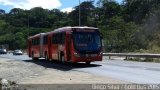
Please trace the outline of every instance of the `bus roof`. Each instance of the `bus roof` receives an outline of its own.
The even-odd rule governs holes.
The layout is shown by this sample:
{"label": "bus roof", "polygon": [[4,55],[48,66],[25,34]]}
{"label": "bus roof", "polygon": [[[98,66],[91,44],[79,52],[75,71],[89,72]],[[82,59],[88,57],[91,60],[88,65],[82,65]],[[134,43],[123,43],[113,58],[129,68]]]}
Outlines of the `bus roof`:
{"label": "bus roof", "polygon": [[45,33],[40,33],[33,36],[30,36],[28,39],[34,38],[43,34],[44,35],[46,35],[50,33],[53,33],[65,31],[69,31],[75,29],[97,29],[99,28],[85,26],[76,26],[72,27],[70,26],[66,26],[68,27],[64,27],[56,29],[53,31]]}
{"label": "bus roof", "polygon": [[40,33],[33,36],[31,36],[27,39],[33,38],[44,34],[46,33]]}
{"label": "bus roof", "polygon": [[53,31],[47,33],[49,33],[54,32],[52,33],[56,32],[69,31],[69,30],[78,29],[78,28],[81,29],[99,29],[97,28],[85,26],[77,26],[73,27],[69,26],[68,27],[64,27],[56,29]]}
{"label": "bus roof", "polygon": [[53,31],[57,31],[65,29],[71,29],[78,28],[85,29],[83,28],[88,29],[99,29],[97,28],[85,26],[81,27],[83,26],[77,26],[73,27],[69,26],[68,27],[64,27],[56,29]]}

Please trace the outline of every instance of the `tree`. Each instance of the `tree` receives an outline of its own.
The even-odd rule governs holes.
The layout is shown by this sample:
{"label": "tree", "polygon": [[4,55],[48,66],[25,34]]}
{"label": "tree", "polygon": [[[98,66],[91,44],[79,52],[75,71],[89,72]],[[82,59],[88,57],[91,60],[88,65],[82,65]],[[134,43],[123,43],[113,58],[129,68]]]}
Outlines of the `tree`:
{"label": "tree", "polygon": [[126,19],[124,20],[129,21],[133,21],[139,24],[140,24],[144,23],[145,19],[149,17],[147,16],[150,16],[150,12],[151,14],[154,10],[152,9],[158,9],[156,8],[160,5],[160,1],[158,0],[124,0],[124,4],[125,12],[126,13],[125,16]]}
{"label": "tree", "polygon": [[28,13],[29,13],[28,17],[29,15],[28,19],[29,17],[29,25],[30,27],[43,28],[49,27],[47,19],[49,10],[41,8],[42,7],[34,7],[36,8],[32,8]]}
{"label": "tree", "polygon": [[5,18],[5,11],[2,9],[0,9],[0,21],[1,19],[4,20]]}
{"label": "tree", "polygon": [[[86,26],[90,24],[88,23],[90,23],[88,19],[94,18],[95,14],[93,12],[95,8],[93,4],[93,2],[92,2],[84,1],[86,2],[82,2],[80,5],[81,9],[80,7],[81,14],[80,12],[81,15],[81,19],[80,17],[81,21],[81,26]],[[80,24],[78,23],[79,21],[78,17],[79,19],[79,6],[77,6],[76,5],[75,10],[72,11],[69,16],[73,22],[73,26],[74,25],[78,26]]]}
{"label": "tree", "polygon": [[19,32],[15,34],[14,38],[13,47],[18,49],[23,48],[26,46],[26,39],[25,41],[24,36],[22,32]]}
{"label": "tree", "polygon": [[5,10],[1,9],[0,10],[0,14],[5,14]]}
{"label": "tree", "polygon": [[118,16],[115,16],[108,21],[110,21],[108,25],[107,24],[106,33],[104,36],[106,36],[105,39],[106,39],[105,43],[106,49],[109,49],[106,51],[119,52],[124,52],[130,49],[131,42],[133,37],[132,37],[137,31],[137,25],[136,27],[135,23],[132,22],[126,23],[123,18]]}

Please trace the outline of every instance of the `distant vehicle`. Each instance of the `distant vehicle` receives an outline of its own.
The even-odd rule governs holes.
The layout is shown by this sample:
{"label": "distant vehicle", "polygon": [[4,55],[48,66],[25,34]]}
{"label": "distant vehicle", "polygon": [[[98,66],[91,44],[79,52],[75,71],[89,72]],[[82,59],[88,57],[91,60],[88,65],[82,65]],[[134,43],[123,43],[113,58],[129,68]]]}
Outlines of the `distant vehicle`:
{"label": "distant vehicle", "polygon": [[7,50],[5,49],[0,49],[0,54],[7,54]]}
{"label": "distant vehicle", "polygon": [[13,55],[23,55],[23,52],[20,50],[14,50],[13,53]]}
{"label": "distant vehicle", "polygon": [[47,60],[57,60],[63,62],[70,62],[74,63],[81,62],[86,62],[86,64],[90,64],[90,62],[97,61],[102,61],[102,37],[100,32],[98,28],[90,27],[63,27],[50,32],[37,34],[28,38],[28,54],[33,60],[37,60],[39,58],[44,58]]}

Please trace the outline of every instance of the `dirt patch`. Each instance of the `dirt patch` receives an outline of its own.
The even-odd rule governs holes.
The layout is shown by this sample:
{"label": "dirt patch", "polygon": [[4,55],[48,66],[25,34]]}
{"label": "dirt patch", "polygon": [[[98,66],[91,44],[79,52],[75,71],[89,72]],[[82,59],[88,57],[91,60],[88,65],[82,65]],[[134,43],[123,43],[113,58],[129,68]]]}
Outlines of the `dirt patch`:
{"label": "dirt patch", "polygon": [[55,64],[52,62],[38,62],[38,61],[33,63],[32,61],[21,61],[8,59],[2,58],[0,58],[0,78],[4,78],[8,80],[14,81],[19,84],[88,84],[99,83],[122,84],[127,83],[129,82],[122,81],[107,77],[98,76],[83,72],[75,71],[70,68],[71,67],[67,67],[64,65],[59,64]]}

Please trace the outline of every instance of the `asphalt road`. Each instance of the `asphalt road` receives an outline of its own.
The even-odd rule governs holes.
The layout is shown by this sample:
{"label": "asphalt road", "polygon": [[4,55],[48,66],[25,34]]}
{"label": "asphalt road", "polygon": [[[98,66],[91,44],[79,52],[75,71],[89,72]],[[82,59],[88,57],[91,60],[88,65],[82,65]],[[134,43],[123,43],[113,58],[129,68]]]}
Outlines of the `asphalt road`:
{"label": "asphalt road", "polygon": [[30,58],[26,55],[14,55],[11,53],[9,54],[0,54],[0,57],[12,59],[19,60],[28,60],[32,58]]}
{"label": "asphalt road", "polygon": [[[114,78],[116,79],[125,81],[133,83],[144,84],[159,84],[160,82],[160,63],[156,63],[140,62],[135,62],[120,60],[108,60],[108,58],[103,58],[105,59],[101,62],[94,62],[90,64],[92,65],[86,66],[86,65],[81,63],[76,65],[67,64],[67,65],[57,63],[53,62],[49,62],[50,64],[50,66],[45,66],[45,62],[39,63],[35,63],[46,67],[50,67],[58,69],[57,67],[65,68],[69,70],[75,70],[81,72],[85,72],[101,76],[105,76]],[[0,57],[13,59],[16,60],[21,60],[25,61],[32,62],[31,57],[30,59],[27,55],[13,56],[12,54],[8,54],[6,55],[0,55]],[[53,67],[54,65],[55,67]]]}

